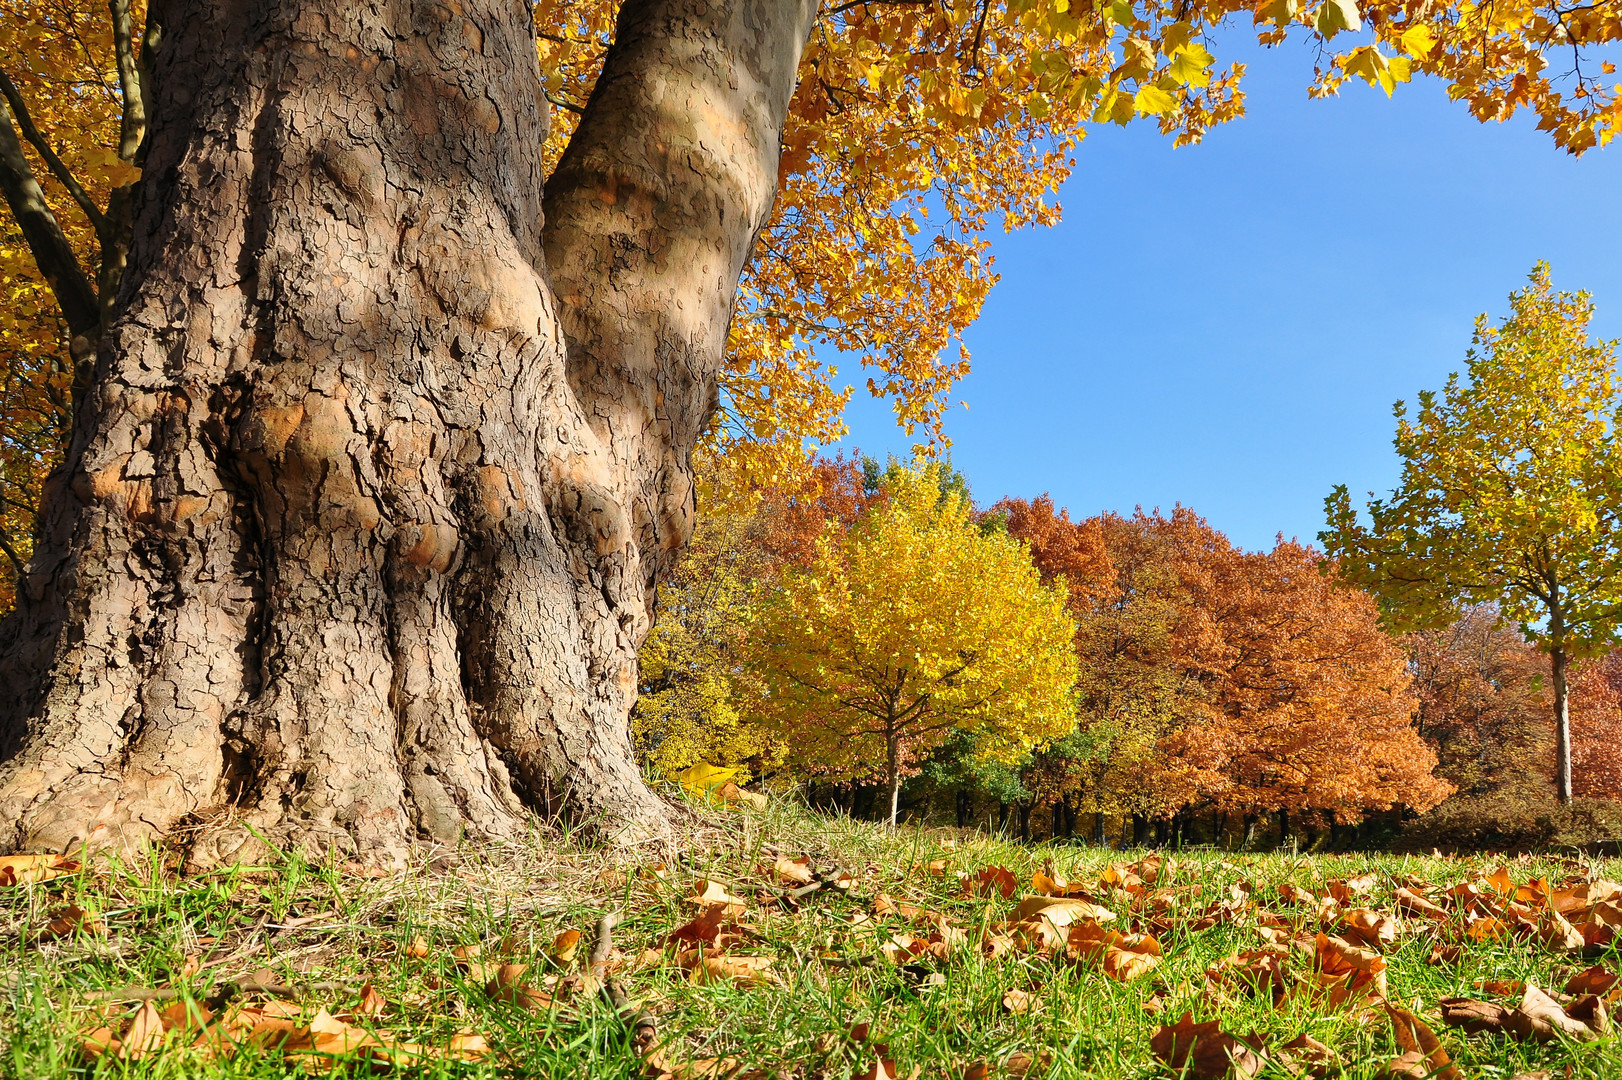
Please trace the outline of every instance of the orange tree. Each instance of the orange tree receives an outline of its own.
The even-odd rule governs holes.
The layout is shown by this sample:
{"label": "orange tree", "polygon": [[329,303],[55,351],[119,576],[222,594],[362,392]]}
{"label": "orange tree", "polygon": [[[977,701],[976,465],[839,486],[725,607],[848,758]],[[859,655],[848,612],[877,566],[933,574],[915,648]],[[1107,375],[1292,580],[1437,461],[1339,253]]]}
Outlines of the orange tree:
{"label": "orange tree", "polygon": [[[813,31],[783,136],[779,197],[744,279],[720,383],[722,408],[710,434],[736,464],[770,480],[800,469],[804,441],[837,437],[844,400],[826,349],[856,358],[907,429],[936,437],[953,385],[968,368],[961,338],[995,280],[987,230],[1057,221],[1056,193],[1088,124],[1145,118],[1182,143],[1243,112],[1242,64],[1223,65],[1213,51],[1218,27],[1249,22],[1266,45],[1294,36],[1316,40],[1324,52],[1311,92],[1334,93],[1349,78],[1391,89],[1419,73],[1437,77],[1483,121],[1531,108],[1558,145],[1576,153],[1612,138],[1620,115],[1609,63],[1591,54],[1622,33],[1615,4],[1423,4],[1405,0],[1204,0],[1193,4],[1160,0],[939,0],[925,3],[830,2]],[[8,76],[0,126],[0,176],[7,196],[0,217],[0,479],[5,550],[15,564],[26,558],[33,511],[45,473],[67,437],[71,371],[87,359],[122,268],[127,185],[136,178],[145,119],[140,70],[146,21],[144,0],[19,0],[0,12],[0,72]],[[587,99],[615,32],[616,0],[544,0],[534,8],[538,43],[553,113],[548,160],[557,160]]]}
{"label": "orange tree", "polygon": [[1430,775],[1436,758],[1414,731],[1405,655],[1381,630],[1369,596],[1321,578],[1318,554],[1290,542],[1265,553],[1244,553],[1187,508],[1126,518],[1111,514],[1073,524],[1045,498],[1033,504],[1011,499],[999,504],[1014,535],[1026,540],[1043,572],[1067,583],[1077,624],[1079,725],[1093,737],[1091,755],[1037,754],[1027,772],[1035,789],[1062,797],[1074,793],[1095,811],[1161,818],[1198,805],[1245,814],[1306,811],[1345,822],[1397,803],[1428,809],[1449,789]]}

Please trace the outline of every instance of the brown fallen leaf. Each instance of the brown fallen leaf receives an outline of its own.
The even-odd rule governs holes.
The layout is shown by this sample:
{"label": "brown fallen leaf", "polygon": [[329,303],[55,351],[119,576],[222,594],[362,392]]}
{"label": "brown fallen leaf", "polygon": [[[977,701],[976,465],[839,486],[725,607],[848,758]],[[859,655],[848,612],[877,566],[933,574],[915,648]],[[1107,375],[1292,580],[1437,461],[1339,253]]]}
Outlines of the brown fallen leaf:
{"label": "brown fallen leaf", "polygon": [[1072,926],[1066,940],[1067,954],[1077,959],[1085,959],[1098,962],[1105,974],[1125,983],[1144,974],[1159,964],[1162,950],[1156,938],[1149,935],[1124,935],[1112,930],[1105,930],[1096,923],[1086,922]]}
{"label": "brown fallen leaf", "polygon": [[1619,978],[1618,974],[1602,966],[1593,966],[1572,976],[1564,987],[1565,993],[1576,995],[1590,994],[1607,995],[1618,985]]}
{"label": "brown fallen leaf", "polygon": [[1396,905],[1400,910],[1438,920],[1444,920],[1448,917],[1446,910],[1412,889],[1405,887],[1398,887],[1395,891]]}
{"label": "brown fallen leaf", "polygon": [[1186,1012],[1175,1024],[1161,1027],[1151,1039],[1151,1049],[1157,1059],[1173,1071],[1193,1080],[1224,1080],[1229,1077],[1247,1080],[1261,1072],[1263,1063],[1253,1047],[1233,1035],[1223,1032],[1216,1021],[1194,1023],[1191,1013]]}
{"label": "brown fallen leaf", "polygon": [[808,885],[816,879],[815,873],[811,867],[809,857],[802,856],[796,859],[777,859],[774,868],[774,874],[779,884],[797,886]]}
{"label": "brown fallen leaf", "polygon": [[540,1012],[552,1007],[555,1003],[553,996],[525,980],[530,965],[519,963],[500,965],[486,985],[486,993],[494,1000],[519,1007],[531,1012]]}
{"label": "brown fallen leaf", "polygon": [[548,954],[551,959],[560,965],[570,964],[577,957],[582,936],[579,931],[570,929],[559,933],[554,939],[548,950]]}
{"label": "brown fallen leaf", "polygon": [[1570,1016],[1560,1004],[1533,984],[1527,983],[1520,1005],[1505,1018],[1505,1031],[1521,1039],[1542,1042],[1552,1041],[1562,1035],[1577,1041],[1589,1041],[1598,1037],[1600,1032],[1582,1021]]}
{"label": "brown fallen leaf", "polygon": [[1463,946],[1436,944],[1425,962],[1432,966],[1455,966],[1460,962],[1464,954]]}
{"label": "brown fallen leaf", "polygon": [[760,985],[769,981],[773,958],[762,956],[738,956],[724,955],[705,957],[691,968],[692,976],[691,981],[697,984],[719,981],[727,981],[743,985]]}
{"label": "brown fallen leaf", "polygon": [[1368,908],[1359,908],[1346,911],[1342,920],[1342,930],[1348,938],[1361,942],[1371,948],[1380,949],[1395,942],[1400,930],[1400,925],[1396,919]]}
{"label": "brown fallen leaf", "polygon": [[55,938],[70,936],[76,933],[80,933],[90,936],[103,936],[106,932],[106,926],[94,915],[75,905],[68,905],[59,909],[49,921],[42,932],[43,936]]}
{"label": "brown fallen leaf", "polygon": [[381,1016],[385,1009],[387,1003],[383,994],[377,990],[371,982],[367,981],[363,985],[359,995],[359,1002],[354,1012],[358,1015],[375,1017]]}
{"label": "brown fallen leaf", "polygon": [[1466,937],[1475,942],[1482,942],[1499,940],[1509,933],[1509,925],[1496,917],[1485,916],[1472,918],[1466,926],[1464,932]]}
{"label": "brown fallen leaf", "polygon": [[1538,922],[1535,934],[1536,938],[1548,949],[1559,952],[1576,952],[1585,948],[1584,935],[1557,911],[1551,909],[1544,912],[1542,919]]}
{"label": "brown fallen leaf", "polygon": [[1021,923],[1040,915],[1061,928],[1081,920],[1091,920],[1097,922],[1113,921],[1116,917],[1112,910],[1081,899],[1040,895],[1025,898],[1008,918],[1010,922]]}
{"label": "brown fallen leaf", "polygon": [[159,1049],[164,1039],[164,1025],[160,1013],[151,1001],[146,1001],[140,1008],[122,1035],[118,1057],[129,1060],[137,1060]]}
{"label": "brown fallen leaf", "polygon": [[722,883],[711,879],[703,879],[695,888],[694,894],[686,898],[687,902],[705,906],[723,906],[735,915],[743,912],[747,905],[746,899],[729,894]]}
{"label": "brown fallen leaf", "polygon": [[42,882],[58,877],[79,872],[80,866],[78,862],[60,855],[50,854],[19,854],[15,855],[0,855],[0,888]]}
{"label": "brown fallen leaf", "polygon": [[419,935],[413,937],[405,950],[405,955],[411,958],[418,959],[427,958],[430,954],[430,949],[428,943],[424,937]]}
{"label": "brown fallen leaf", "polygon": [[1266,945],[1257,949],[1242,950],[1209,966],[1206,972],[1207,979],[1216,984],[1240,987],[1250,993],[1265,993],[1276,1005],[1283,996],[1288,986],[1285,970],[1290,951],[1282,945]]}
{"label": "brown fallen leaf", "polygon": [[1002,999],[1002,1006],[1004,1010],[1012,1014],[1025,1014],[1031,1009],[1032,997],[1027,991],[1015,988],[1006,992]]}
{"label": "brown fallen leaf", "polygon": [[1439,1003],[1443,1022],[1448,1026],[1461,1028],[1468,1034],[1503,1031],[1510,1010],[1496,1003],[1463,998],[1443,998]]}
{"label": "brown fallen leaf", "polygon": [[1272,1056],[1292,1072],[1304,1072],[1316,1078],[1322,1078],[1339,1069],[1340,1065],[1339,1057],[1333,1049],[1309,1035],[1304,1033],[1272,1050]]}
{"label": "brown fallen leaf", "polygon": [[886,1058],[880,1058],[866,1071],[856,1076],[855,1080],[896,1080],[897,1074],[893,1060]]}
{"label": "brown fallen leaf", "polygon": [[1042,1051],[1038,1056],[1021,1051],[1017,1051],[1002,1061],[1002,1072],[1009,1077],[1018,1080],[1027,1076],[1035,1070],[1046,1070],[1051,1066],[1053,1055],[1048,1051]]}
{"label": "brown fallen leaf", "polygon": [[1462,1080],[1462,1073],[1452,1062],[1441,1042],[1426,1023],[1407,1010],[1385,1001],[1384,1006],[1392,1024],[1395,1041],[1404,1052],[1404,1058],[1411,1054],[1417,1056],[1423,1067],[1421,1075],[1433,1077],[1437,1080]]}
{"label": "brown fallen leaf", "polygon": [[986,866],[964,881],[965,891],[978,895],[998,894],[1005,899],[1011,899],[1018,889],[1018,880],[1012,872],[1002,866]]}

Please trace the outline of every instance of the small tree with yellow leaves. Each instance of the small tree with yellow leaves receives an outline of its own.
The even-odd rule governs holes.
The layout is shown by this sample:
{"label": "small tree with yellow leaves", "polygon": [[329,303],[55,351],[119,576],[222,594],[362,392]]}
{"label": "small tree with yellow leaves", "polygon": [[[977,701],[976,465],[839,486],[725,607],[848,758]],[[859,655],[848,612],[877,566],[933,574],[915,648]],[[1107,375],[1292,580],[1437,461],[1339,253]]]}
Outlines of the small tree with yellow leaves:
{"label": "small tree with yellow leaves", "polygon": [[1468,605],[1492,603],[1550,656],[1556,742],[1555,782],[1560,802],[1570,801],[1572,788],[1567,676],[1569,660],[1612,648],[1622,627],[1622,458],[1615,427],[1621,402],[1615,382],[1616,342],[1591,342],[1587,334],[1594,307],[1587,293],[1555,292],[1547,263],[1537,264],[1528,287],[1511,295],[1513,314],[1496,329],[1481,315],[1467,360],[1468,382],[1451,375],[1441,395],[1421,393],[1418,415],[1411,420],[1398,402],[1396,447],[1404,462],[1401,484],[1390,499],[1369,502],[1370,525],[1362,525],[1343,485],[1326,500],[1330,528],[1319,535],[1350,579],[1376,593],[1388,622],[1396,629],[1436,628],[1448,624]]}
{"label": "small tree with yellow leaves", "polygon": [[978,528],[966,496],[943,485],[940,464],[892,469],[885,480],[888,498],[847,529],[828,528],[807,568],[787,575],[777,593],[766,601],[752,630],[752,663],[765,681],[764,710],[798,761],[831,776],[883,776],[890,795],[890,822],[896,822],[901,781],[927,753],[955,732],[973,732],[983,753],[1012,759],[1027,748],[1065,735],[1075,725],[1070,693],[1076,677],[1075,624],[1066,611],[1063,587],[1044,587],[1024,545],[1008,535]]}

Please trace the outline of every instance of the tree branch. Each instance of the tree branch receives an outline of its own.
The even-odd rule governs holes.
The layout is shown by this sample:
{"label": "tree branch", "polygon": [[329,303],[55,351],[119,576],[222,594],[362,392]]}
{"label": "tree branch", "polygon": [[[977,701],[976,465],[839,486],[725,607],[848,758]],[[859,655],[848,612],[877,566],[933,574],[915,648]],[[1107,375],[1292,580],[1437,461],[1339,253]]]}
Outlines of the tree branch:
{"label": "tree branch", "polygon": [[22,134],[35,149],[52,173],[81,208],[102,242],[106,243],[108,224],[103,214],[34,124],[21,95],[4,71],[0,69],[0,89]]}
{"label": "tree branch", "polygon": [[49,206],[24,153],[13,122],[12,112],[5,100],[0,100],[0,189],[29,246],[40,271],[51,286],[71,332],[75,335],[93,336],[99,329],[100,319],[97,295],[84,274],[56,216]]}
{"label": "tree branch", "polygon": [[116,62],[123,105],[121,117],[119,157],[126,162],[133,162],[145,132],[146,122],[145,105],[133,44],[130,7],[130,0],[109,0]]}

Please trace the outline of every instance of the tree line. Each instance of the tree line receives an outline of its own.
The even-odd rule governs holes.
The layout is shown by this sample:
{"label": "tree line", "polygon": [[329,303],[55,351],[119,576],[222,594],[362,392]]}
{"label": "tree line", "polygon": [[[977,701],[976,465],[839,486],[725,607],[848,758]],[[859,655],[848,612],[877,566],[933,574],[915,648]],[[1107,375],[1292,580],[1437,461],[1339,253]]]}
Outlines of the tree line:
{"label": "tree line", "polygon": [[[1515,794],[1530,814],[1542,798],[1622,795],[1622,653],[1614,652],[1620,587],[1614,342],[1590,342],[1587,294],[1557,292],[1541,263],[1501,324],[1479,321],[1466,376],[1423,398],[1417,423],[1397,404],[1403,485],[1360,520],[1342,487],[1329,496],[1323,550],[1281,537],[1270,551],[1244,552],[1188,507],[1074,519],[1049,498],[1006,498],[974,511],[966,479],[941,462],[819,459],[799,489],[729,490],[724,461],[710,472],[711,505],[686,563],[661,591],[661,620],[643,653],[641,697],[633,715],[640,752],[666,773],[700,762],[735,766],[770,783],[800,783],[841,807],[896,819],[904,779],[921,789],[952,790],[960,825],[990,801],[999,824],[1027,835],[1039,807],[1055,836],[1075,833],[1081,815],[1098,838],[1110,818],[1136,839],[1181,834],[1198,817],[1205,836],[1250,835],[1264,818],[1314,837],[1395,809],[1423,813],[1451,795]],[[869,784],[884,795],[876,808],[861,800]]]}

